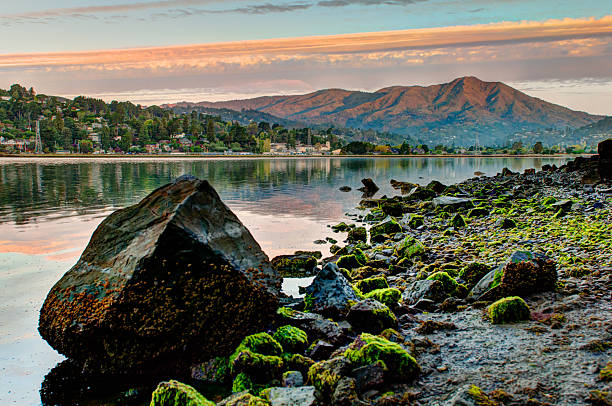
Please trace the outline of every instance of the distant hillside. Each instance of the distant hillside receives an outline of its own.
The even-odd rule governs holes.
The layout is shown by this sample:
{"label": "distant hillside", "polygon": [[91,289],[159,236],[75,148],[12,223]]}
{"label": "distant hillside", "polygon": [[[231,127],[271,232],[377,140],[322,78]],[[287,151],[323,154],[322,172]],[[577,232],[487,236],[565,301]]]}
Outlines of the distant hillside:
{"label": "distant hillside", "polygon": [[161,105],[165,108],[171,108],[176,114],[187,114],[194,110],[200,113],[207,114],[213,116],[217,116],[226,121],[234,121],[246,126],[251,122],[267,122],[271,125],[278,124],[286,128],[291,128],[306,127],[307,124],[274,116],[270,114],[256,110],[241,110],[239,111],[226,108],[213,108],[182,102],[169,105]]}
{"label": "distant hillside", "polygon": [[576,111],[529,96],[501,82],[485,82],[473,77],[462,77],[448,83],[424,87],[420,86],[397,86],[385,88],[372,93],[337,89],[327,89],[304,95],[284,96],[268,96],[245,100],[218,102],[182,103],[181,108],[201,107],[237,110],[255,110],[280,118],[312,125],[330,125],[390,132],[434,142],[459,145],[472,145],[478,136],[480,144],[503,145],[514,133],[549,128],[578,128],[594,123],[604,117]]}

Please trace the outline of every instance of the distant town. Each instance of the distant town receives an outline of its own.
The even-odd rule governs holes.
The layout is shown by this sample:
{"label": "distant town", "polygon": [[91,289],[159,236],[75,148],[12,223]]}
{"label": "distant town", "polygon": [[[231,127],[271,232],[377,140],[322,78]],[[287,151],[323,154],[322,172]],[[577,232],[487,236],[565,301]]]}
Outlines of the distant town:
{"label": "distant town", "polygon": [[15,83],[9,90],[0,90],[0,154],[44,154],[67,155],[77,154],[116,155],[325,155],[494,154],[533,154],[586,153],[593,152],[593,148],[586,145],[546,146],[541,142],[532,143],[516,141],[503,147],[485,147],[481,146],[459,147],[404,141],[397,145],[370,142],[371,130],[363,132],[332,127],[326,128],[286,128],[281,125],[264,121],[244,123],[223,120],[221,116],[199,112],[179,113],[156,106],[145,107],[128,102],[111,102],[80,96],[72,100],[39,94]]}

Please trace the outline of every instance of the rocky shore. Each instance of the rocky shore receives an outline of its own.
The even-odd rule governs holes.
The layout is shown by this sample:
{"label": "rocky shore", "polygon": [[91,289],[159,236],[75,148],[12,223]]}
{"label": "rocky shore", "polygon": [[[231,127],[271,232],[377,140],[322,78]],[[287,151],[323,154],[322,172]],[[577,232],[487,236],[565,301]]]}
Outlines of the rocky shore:
{"label": "rocky shore", "polygon": [[[268,260],[253,238],[207,182],[185,177],[152,193],[139,204],[113,214],[101,224],[79,262],[52,289],[41,311],[41,336],[70,359],[48,374],[40,393],[44,404],[84,404],[93,397],[103,404],[198,405],[550,405],[612,405],[612,139],[600,144],[598,156],[577,159],[560,168],[548,167],[519,174],[506,169],[494,177],[478,176],[456,185],[418,185],[390,179],[398,196],[376,198],[376,184],[364,179],[364,197],[352,222],[330,225],[339,238],[320,241],[331,244],[332,257],[305,251]],[[280,277],[301,277],[314,275],[312,285],[302,288],[303,298],[292,298],[279,293]]]}

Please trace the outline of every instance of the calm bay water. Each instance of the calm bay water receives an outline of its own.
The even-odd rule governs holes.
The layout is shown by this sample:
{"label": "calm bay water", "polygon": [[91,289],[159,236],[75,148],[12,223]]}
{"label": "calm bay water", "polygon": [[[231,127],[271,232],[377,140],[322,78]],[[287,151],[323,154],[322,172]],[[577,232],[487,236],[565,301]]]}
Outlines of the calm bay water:
{"label": "calm bay water", "polygon": [[[63,357],[50,348],[39,336],[37,330],[38,312],[49,289],[76,261],[98,224],[112,211],[137,202],[156,188],[183,174],[191,174],[210,181],[224,200],[250,230],[269,257],[305,249],[318,249],[327,254],[328,245],[316,245],[313,241],[329,236],[338,239],[339,235],[331,232],[326,225],[346,219],[345,213],[353,210],[361,198],[359,191],[341,192],[337,188],[347,185],[355,189],[361,186],[360,179],[370,176],[381,188],[379,195],[396,193],[389,185],[389,179],[425,184],[434,179],[449,184],[471,178],[476,170],[491,176],[506,167],[514,171],[539,167],[548,163],[563,164],[567,158],[355,158],[161,159],[138,158],[120,159],[20,159],[0,158],[0,404],[40,405],[39,388],[44,377]],[[290,294],[295,291],[295,283],[286,286]]]}

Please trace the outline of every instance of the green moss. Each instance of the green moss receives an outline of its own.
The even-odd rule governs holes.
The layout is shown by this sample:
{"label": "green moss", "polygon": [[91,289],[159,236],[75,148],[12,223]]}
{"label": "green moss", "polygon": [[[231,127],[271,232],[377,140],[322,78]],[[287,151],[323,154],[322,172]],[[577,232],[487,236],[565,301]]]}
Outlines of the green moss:
{"label": "green moss", "polygon": [[365,227],[357,227],[350,230],[347,237],[349,242],[353,243],[361,241],[362,242],[366,242],[367,240],[367,232]]}
{"label": "green moss", "polygon": [[530,309],[522,298],[516,296],[512,297],[508,297],[498,300],[488,307],[488,315],[493,324],[500,324],[528,320],[530,316]]}
{"label": "green moss", "polygon": [[236,349],[229,359],[232,373],[237,374],[243,372],[257,378],[272,377],[278,375],[283,366],[283,360],[279,357],[284,351],[279,343],[267,333],[257,333],[244,338],[240,345]]}
{"label": "green moss", "polygon": [[467,287],[471,288],[475,286],[486,274],[490,272],[491,268],[487,265],[482,263],[474,262],[465,266],[459,273],[459,278],[464,281]]}
{"label": "green moss", "polygon": [[436,280],[441,282],[443,286],[444,291],[449,294],[452,294],[455,290],[457,288],[458,284],[448,273],[444,272],[436,272],[427,277],[428,280]]}
{"label": "green moss", "polygon": [[342,249],[341,248],[341,247],[335,244],[334,244],[329,247],[330,253],[335,254]]}
{"label": "green moss", "polygon": [[477,406],[499,406],[499,403],[491,400],[482,389],[474,385],[467,391],[470,396],[475,402]]}
{"label": "green moss", "polygon": [[[239,394],[237,393],[228,400],[223,402],[225,406],[270,406],[269,402],[265,400],[250,393],[245,393]],[[265,389],[257,392],[265,393]],[[256,391],[256,389],[252,389],[252,391]]]}
{"label": "green moss", "polygon": [[612,381],[612,361],[609,361],[606,366],[600,370],[599,376],[602,381],[606,381],[607,382]]}
{"label": "green moss", "polygon": [[369,365],[380,361],[386,366],[387,372],[391,379],[409,380],[417,376],[420,372],[420,367],[414,358],[398,344],[390,341],[382,337],[373,335],[366,333],[362,333],[358,337],[349,347],[345,352],[345,355],[353,364],[361,366]]}
{"label": "green moss", "polygon": [[366,265],[368,258],[364,252],[359,248],[355,248],[352,253],[355,257],[357,261],[361,266]]}
{"label": "green moss", "polygon": [[310,275],[312,271],[317,265],[317,258],[310,255],[301,255],[295,256],[285,256],[277,257],[272,260],[272,266],[284,276],[293,276]]}
{"label": "green moss", "polygon": [[308,340],[307,333],[297,327],[286,325],[277,329],[273,335],[274,339],[279,342],[279,343],[285,351],[292,352],[303,352],[308,346]]}
{"label": "green moss", "polygon": [[355,254],[350,254],[348,255],[344,255],[340,257],[336,263],[339,268],[353,269],[364,265],[366,263],[364,262],[360,262]]}
{"label": "green moss", "polygon": [[371,240],[376,240],[378,236],[385,235],[392,235],[402,231],[401,225],[392,217],[388,217],[388,219],[371,227],[370,230],[370,236]]}
{"label": "green moss", "polygon": [[415,238],[411,236],[407,236],[396,246],[395,251],[395,255],[401,258],[411,258],[425,254],[426,249],[424,245],[420,241]]}
{"label": "green moss", "polygon": [[150,406],[213,406],[216,404],[210,401],[209,401],[195,389],[190,386],[174,380],[171,380],[167,382],[161,382],[153,392]]}
{"label": "green moss", "polygon": [[292,370],[296,370],[301,372],[305,377],[307,374],[309,369],[315,362],[311,358],[304,356],[300,354],[296,354],[284,353],[282,357],[284,362],[285,368]]}
{"label": "green moss", "polygon": [[298,312],[295,310],[285,307],[281,307],[277,309],[277,314],[282,317],[284,318],[293,319]]}
{"label": "green moss", "polygon": [[234,380],[232,384],[232,393],[236,393],[244,391],[250,391],[253,387],[253,383],[248,375],[244,373],[239,373]]}
{"label": "green moss", "polygon": [[333,392],[339,380],[343,377],[345,370],[349,364],[344,357],[338,357],[318,362],[312,365],[309,370],[307,375],[309,381],[324,397],[329,398]]}
{"label": "green moss", "polygon": [[[264,355],[282,355],[283,349],[279,343],[271,336],[264,332],[251,335],[245,337],[235,351],[234,355],[241,351],[245,350]],[[233,356],[229,358],[231,363]]]}
{"label": "green moss", "polygon": [[347,225],[346,223],[342,222],[341,223],[334,225],[331,227],[334,232],[345,232],[350,230],[355,225]]}
{"label": "green moss", "polygon": [[364,296],[367,298],[372,298],[389,307],[394,307],[398,303],[401,296],[401,292],[397,289],[393,288],[383,288],[381,289],[376,289],[369,292]]}
{"label": "green moss", "polygon": [[311,309],[312,309],[314,303],[314,299],[313,296],[307,293],[304,297],[304,311],[307,312]]}
{"label": "green moss", "polygon": [[372,277],[360,280],[355,283],[355,286],[361,293],[366,294],[374,290],[378,289],[389,288],[386,278],[382,276],[378,277]]}
{"label": "green moss", "polygon": [[424,225],[424,217],[421,215],[412,215],[408,223],[408,226],[413,229],[416,229]]}

